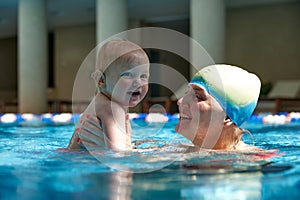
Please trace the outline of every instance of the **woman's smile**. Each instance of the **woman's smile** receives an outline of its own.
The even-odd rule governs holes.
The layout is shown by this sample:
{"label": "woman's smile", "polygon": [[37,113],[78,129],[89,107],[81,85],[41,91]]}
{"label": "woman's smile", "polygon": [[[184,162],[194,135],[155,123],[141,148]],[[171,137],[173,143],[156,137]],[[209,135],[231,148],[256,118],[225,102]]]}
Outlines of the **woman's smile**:
{"label": "woman's smile", "polygon": [[180,119],[185,120],[191,120],[192,118],[187,115],[181,114],[180,115]]}

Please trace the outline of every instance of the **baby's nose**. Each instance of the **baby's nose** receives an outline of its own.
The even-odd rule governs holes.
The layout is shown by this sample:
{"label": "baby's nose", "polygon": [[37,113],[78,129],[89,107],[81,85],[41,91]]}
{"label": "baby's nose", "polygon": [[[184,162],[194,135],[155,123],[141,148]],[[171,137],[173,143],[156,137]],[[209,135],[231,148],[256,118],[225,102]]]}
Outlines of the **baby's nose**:
{"label": "baby's nose", "polygon": [[134,86],[140,86],[141,84],[141,79],[137,77],[138,78],[134,78],[133,83]]}

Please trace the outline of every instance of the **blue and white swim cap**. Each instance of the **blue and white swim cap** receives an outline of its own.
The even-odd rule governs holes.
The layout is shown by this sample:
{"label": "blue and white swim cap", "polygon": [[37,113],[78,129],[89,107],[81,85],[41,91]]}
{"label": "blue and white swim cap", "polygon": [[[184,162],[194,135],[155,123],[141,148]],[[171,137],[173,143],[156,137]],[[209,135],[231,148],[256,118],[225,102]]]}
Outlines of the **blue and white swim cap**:
{"label": "blue and white swim cap", "polygon": [[230,119],[238,126],[250,118],[257,104],[258,99],[260,91],[261,83],[259,78],[254,74],[248,72],[238,67],[222,64],[214,65],[208,66],[200,70],[192,79],[190,83],[203,87],[211,95],[217,100],[224,110]]}

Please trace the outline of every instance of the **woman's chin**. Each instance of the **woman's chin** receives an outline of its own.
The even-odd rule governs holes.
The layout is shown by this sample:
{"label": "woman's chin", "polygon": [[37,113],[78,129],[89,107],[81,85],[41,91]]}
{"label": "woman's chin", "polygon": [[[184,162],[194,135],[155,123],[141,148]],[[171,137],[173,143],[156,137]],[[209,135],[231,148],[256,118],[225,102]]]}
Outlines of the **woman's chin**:
{"label": "woman's chin", "polygon": [[175,126],[175,130],[178,134],[179,132],[179,123],[177,123],[177,125]]}
{"label": "woman's chin", "polygon": [[185,131],[185,130],[181,125],[180,120],[175,127],[175,131],[179,134],[184,136],[185,137],[186,137],[184,133]]}
{"label": "woman's chin", "polygon": [[179,120],[175,127],[175,131],[180,134],[181,134],[182,128],[182,123],[180,122],[182,122],[180,118]]}
{"label": "woman's chin", "polygon": [[178,133],[182,134],[188,130],[190,128],[188,128],[190,124],[186,122],[188,121],[184,120],[183,120],[180,118],[175,128],[175,131]]}

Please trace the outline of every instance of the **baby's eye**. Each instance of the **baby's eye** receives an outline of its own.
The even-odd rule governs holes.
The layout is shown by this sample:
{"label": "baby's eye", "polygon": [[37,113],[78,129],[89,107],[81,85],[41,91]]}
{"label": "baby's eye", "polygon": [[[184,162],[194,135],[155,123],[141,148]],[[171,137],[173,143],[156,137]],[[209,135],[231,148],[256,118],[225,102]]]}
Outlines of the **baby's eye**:
{"label": "baby's eye", "polygon": [[130,72],[124,72],[119,75],[122,77],[126,78],[130,78],[134,75]]}
{"label": "baby's eye", "polygon": [[139,77],[142,79],[148,79],[148,75],[147,74],[143,74]]}

